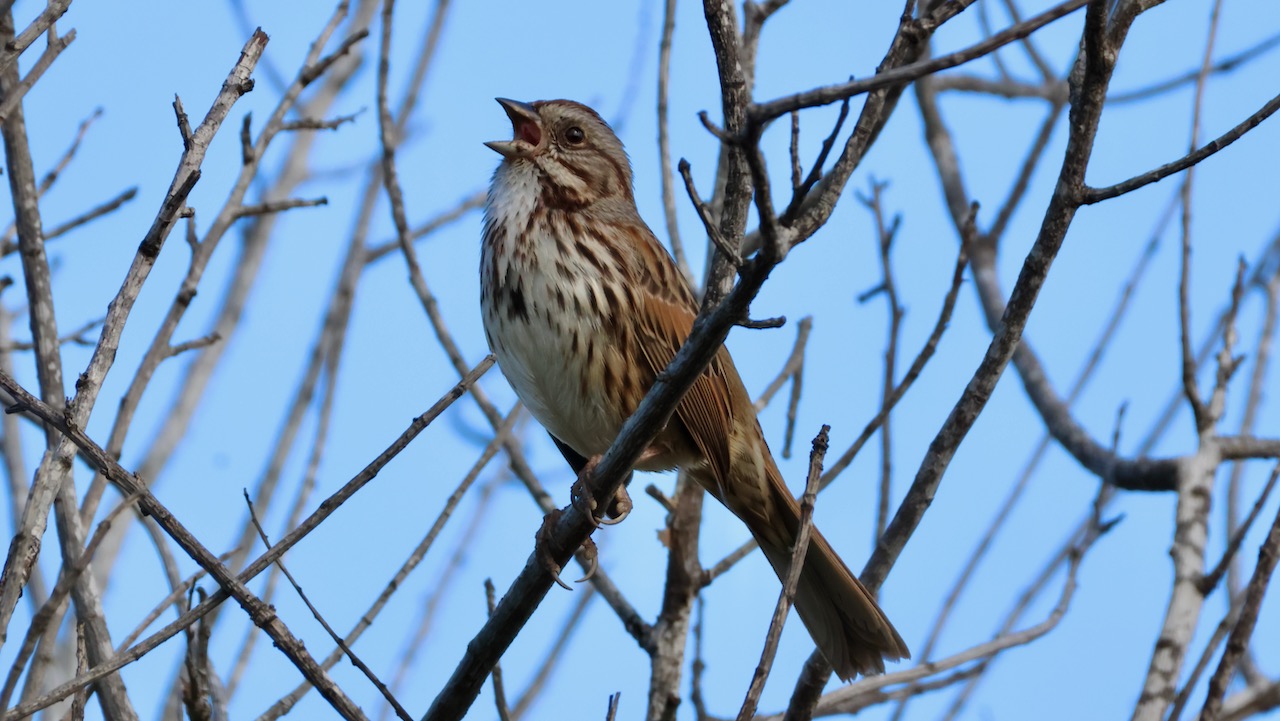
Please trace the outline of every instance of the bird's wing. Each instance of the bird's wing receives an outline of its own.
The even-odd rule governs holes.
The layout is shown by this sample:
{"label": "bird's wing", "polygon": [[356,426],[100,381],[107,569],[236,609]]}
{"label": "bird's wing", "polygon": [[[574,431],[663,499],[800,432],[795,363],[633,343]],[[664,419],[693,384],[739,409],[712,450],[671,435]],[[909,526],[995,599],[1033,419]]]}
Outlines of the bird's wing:
{"label": "bird's wing", "polygon": [[[636,340],[640,350],[639,355],[654,376],[665,370],[691,332],[697,312],[697,303],[670,256],[648,229],[642,226],[644,238],[632,246],[640,266],[651,271],[640,275],[633,292],[637,300]],[[685,430],[720,485],[728,478],[732,460],[728,429],[734,427],[734,408],[753,408],[727,350],[721,347],[710,364],[698,377],[676,409],[675,418]]]}

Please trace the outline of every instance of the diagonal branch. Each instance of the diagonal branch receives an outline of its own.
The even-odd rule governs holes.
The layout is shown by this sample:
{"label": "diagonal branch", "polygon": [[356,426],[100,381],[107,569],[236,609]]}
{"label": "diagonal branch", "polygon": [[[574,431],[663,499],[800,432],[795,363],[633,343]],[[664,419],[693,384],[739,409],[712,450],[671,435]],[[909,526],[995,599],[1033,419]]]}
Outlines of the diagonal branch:
{"label": "diagonal branch", "polygon": [[[387,464],[460,397],[486,372],[494,365],[495,359],[490,355],[480,362],[430,408],[411,422],[406,430],[369,464],[327,499],[307,518],[232,580],[235,588],[244,589],[243,585],[263,571],[310,533],[362,488],[374,479]],[[54,689],[38,699],[21,705],[0,716],[0,721],[16,721],[66,698],[79,689],[117,671],[136,660],[211,612],[232,596],[231,587],[223,584],[216,592],[142,643],[91,669],[85,674]],[[119,468],[118,464],[78,430],[74,432],[86,443],[82,447],[91,463],[104,461],[107,469],[120,469],[111,473],[112,482],[122,481],[129,486],[136,485],[133,476]],[[0,387],[22,390],[11,378],[0,372]],[[143,489],[140,503],[153,502],[150,492]],[[57,419],[56,413],[41,416],[42,420]],[[40,404],[24,392],[25,398]],[[156,502],[157,510],[164,509]]]}
{"label": "diagonal branch", "polygon": [[363,713],[338,687],[276,614],[275,609],[258,598],[211,552],[172,515],[134,474],[126,470],[100,446],[90,439],[72,419],[30,394],[9,376],[0,373],[0,386],[14,398],[16,405],[34,413],[82,450],[90,463],[124,494],[137,497],[140,511],[154,519],[180,547],[218,582],[222,590],[237,601],[256,626],[263,629],[280,649],[344,719],[364,719]]}

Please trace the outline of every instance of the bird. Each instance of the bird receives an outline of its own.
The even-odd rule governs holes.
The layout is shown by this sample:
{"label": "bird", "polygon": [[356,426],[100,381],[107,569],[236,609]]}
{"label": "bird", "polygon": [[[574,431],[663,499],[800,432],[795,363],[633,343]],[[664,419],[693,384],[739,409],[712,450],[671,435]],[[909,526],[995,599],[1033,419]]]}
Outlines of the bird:
{"label": "bird", "polygon": [[[690,333],[699,307],[695,296],[666,249],[642,219],[636,207],[630,163],[622,142],[595,110],[569,99],[526,102],[497,98],[512,124],[513,139],[485,143],[503,157],[492,177],[485,206],[481,250],[481,312],[486,338],[503,374],[532,416],[542,424],[577,472],[604,453]],[[786,576],[800,525],[800,508],[784,481],[765,440],[748,393],[727,349],[723,345],[677,406],[672,417],[635,464],[639,471],[683,470],[745,524],[780,580]],[[842,680],[885,672],[885,661],[910,658],[909,650],[874,598],[815,527],[810,538],[793,604],[821,654]],[[607,512],[623,516],[629,505],[621,495]]]}

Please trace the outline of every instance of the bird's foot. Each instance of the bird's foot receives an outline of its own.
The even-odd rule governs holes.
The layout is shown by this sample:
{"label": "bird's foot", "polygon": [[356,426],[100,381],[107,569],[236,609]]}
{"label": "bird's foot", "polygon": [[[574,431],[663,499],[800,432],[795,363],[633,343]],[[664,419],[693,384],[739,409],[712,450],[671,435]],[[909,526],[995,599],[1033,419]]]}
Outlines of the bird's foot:
{"label": "bird's foot", "polygon": [[595,527],[603,525],[615,525],[625,519],[634,507],[625,484],[619,486],[608,506],[604,516],[597,515],[598,505],[589,486],[589,480],[593,475],[601,457],[597,456],[590,459],[580,472],[572,487],[571,500],[573,506],[586,515]]}
{"label": "bird's foot", "polygon": [[546,514],[542,524],[535,535],[535,556],[540,564],[551,576],[556,583],[567,590],[573,589],[560,578],[562,568],[555,558],[551,549],[554,530],[561,514],[560,509],[554,509]]}
{"label": "bird's foot", "polygon": [[606,512],[608,519],[599,519],[599,523],[603,525],[614,525],[620,523],[628,517],[633,507],[633,503],[625,485],[619,486]]}
{"label": "bird's foot", "polygon": [[596,545],[592,539],[588,536],[584,541],[579,551],[588,563],[588,567],[586,573],[575,583],[582,583],[591,579],[595,574],[598,569],[598,550]]}
{"label": "bird's foot", "polygon": [[[568,591],[573,589],[559,577],[563,569],[553,556],[553,536],[555,527],[561,515],[561,511],[556,509],[547,513],[541,526],[535,535],[535,556],[539,563],[552,577],[557,584]],[[598,551],[593,541],[588,537],[583,543],[579,551],[588,565],[586,574],[575,582],[581,583],[593,577],[598,568]]]}

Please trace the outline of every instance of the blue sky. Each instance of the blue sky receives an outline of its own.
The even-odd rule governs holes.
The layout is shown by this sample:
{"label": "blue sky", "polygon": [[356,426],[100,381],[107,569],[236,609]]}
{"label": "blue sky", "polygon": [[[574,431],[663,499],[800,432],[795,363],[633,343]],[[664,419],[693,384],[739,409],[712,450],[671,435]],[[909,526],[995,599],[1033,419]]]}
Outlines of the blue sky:
{"label": "blue sky", "polygon": [[[74,161],[41,205],[47,228],[135,184],[139,197],[120,211],[50,245],[59,323],[65,330],[102,315],[167,187],[182,148],[169,104],[178,93],[193,121],[202,116],[247,37],[227,2],[76,4],[58,26],[79,33],[24,104],[38,174],[60,157],[82,119],[103,108]],[[641,3],[457,3],[398,161],[411,223],[420,223],[484,187],[499,158],[481,142],[509,137],[509,124],[492,97],[581,99],[616,121],[633,163],[640,213],[663,238],[654,107],[661,4]],[[901,370],[932,328],[957,248],[909,92],[825,228],[775,272],[753,307],[755,317],[784,315],[793,321],[780,331],[734,331],[728,343],[753,394],[765,386],[789,354],[797,318],[814,316],[794,457],[779,463],[798,490],[811,436],[829,422],[834,450],[847,447],[878,407],[886,314],[882,299],[859,305],[854,298],[880,281],[871,219],[851,194],[887,180],[886,207],[903,218],[893,263],[905,307]],[[245,315],[191,429],[156,488],[158,498],[215,551],[230,544],[244,516],[242,489],[257,483],[311,343],[351,231],[364,165],[378,148],[372,63],[335,107],[337,115],[367,109],[354,123],[320,137],[302,197],[327,196],[329,205],[284,214]],[[965,712],[964,718],[1098,718],[1123,715],[1136,698],[1169,592],[1172,495],[1124,495],[1111,508],[1125,519],[1086,557],[1071,612],[1048,638],[1002,656]],[[483,416],[465,399],[419,438],[371,484],[287,557],[290,567],[336,629],[350,628],[427,528],[486,440]],[[355,473],[455,381],[408,283],[403,258],[393,254],[370,267],[361,284],[339,378],[332,428],[316,494],[322,498]],[[884,587],[883,606],[912,648],[918,648],[944,595],[1042,431],[1011,370],[954,461],[932,508]],[[1026,331],[1058,389],[1065,393],[1176,186],[1169,180],[1079,213]],[[1200,339],[1227,298],[1237,257],[1255,258],[1279,226],[1275,173],[1280,133],[1274,119],[1200,166],[1193,204],[1193,328]],[[1078,405],[1078,418],[1097,438],[1109,438],[1119,405],[1128,403],[1120,447],[1131,453],[1177,387],[1177,234],[1168,231],[1107,359]],[[988,639],[1017,594],[1088,506],[1098,481],[1055,446],[959,608],[938,652],[944,655]],[[874,72],[895,27],[899,4],[812,0],[790,4],[769,21],[761,47],[755,96],[762,99]],[[485,617],[482,581],[490,576],[501,592],[524,564],[541,518],[521,487],[501,482],[400,698],[413,714],[423,712]],[[603,604],[593,601],[565,665],[531,713],[539,720],[602,712],[609,692],[623,691],[621,718],[641,717],[648,677],[646,658]],[[760,650],[778,584],[755,555],[706,591],[707,700],[715,715],[735,714]],[[971,286],[965,287],[937,356],[894,414],[894,485],[899,495],[990,340]],[[990,222],[1045,111],[1040,102],[943,97],[969,187]],[[1183,155],[1189,142],[1191,89],[1187,86],[1151,100],[1107,109],[1088,177],[1095,186],[1113,183]],[[698,4],[678,7],[671,108],[672,155],[689,159],[700,190],[709,193],[717,147],[695,114],[719,109],[715,67]],[[1169,2],[1138,19],[1111,87],[1135,89],[1198,67],[1210,2]],[[486,354],[478,313],[479,214],[474,213],[419,245],[423,268],[458,342],[472,363]],[[655,535],[664,513],[652,500],[636,492],[637,510],[625,523],[597,533],[604,566],[647,619],[658,610],[665,554]],[[176,234],[164,250],[132,316],[89,433],[105,439],[117,403],[187,267],[187,248]],[[385,680],[476,505],[474,494],[356,650]],[[855,570],[869,553],[879,455],[875,440],[819,501],[816,521]],[[203,230],[223,201],[241,161],[236,133],[246,111],[259,129],[280,95],[260,66],[256,90],[239,102],[210,151],[191,201]],[[331,9],[327,2],[246,2],[248,18],[272,37],[263,60],[290,78]],[[107,602],[114,638],[124,635],[166,592],[150,543],[131,534]],[[1271,54],[1210,82],[1202,137],[1218,136],[1272,97],[1278,60]],[[1007,290],[1033,240],[1066,141],[1063,122],[1005,239],[999,270]],[[579,594],[553,591],[503,660],[510,694],[522,689]],[[297,673],[264,642],[230,711],[233,719],[254,716],[297,682]],[[1235,53],[1274,34],[1280,14],[1269,0],[1245,0],[1225,8],[1215,57]],[[122,458],[128,468],[141,462],[186,360],[165,363],[146,397]],[[222,244],[176,341],[204,335],[240,243],[234,229]],[[782,709],[811,642],[793,617],[761,709]],[[428,16],[428,3],[403,3],[397,8],[391,85],[399,91]],[[180,644],[174,641],[124,672],[133,696],[153,700],[168,681]],[[737,519],[708,503],[701,557],[708,566],[747,538]],[[536,426],[528,428],[528,453],[550,491],[565,503],[572,476]],[[1068,67],[1084,16],[1076,13],[1037,36],[1054,69]],[[274,599],[285,621],[320,655],[330,644],[290,592]],[[229,608],[213,641],[213,660],[224,675],[248,623]],[[935,55],[964,47],[980,37],[974,9],[937,34]],[[835,113],[827,107],[802,116],[802,150],[811,158]],[[377,694],[345,663],[334,674],[366,711],[377,712]],[[702,262],[700,223],[680,192],[680,228],[698,268]],[[1157,451],[1175,455],[1192,449],[1195,435],[1185,411]],[[782,124],[764,138],[773,173],[784,183],[787,135]],[[778,401],[760,416],[769,443],[780,452],[786,408]],[[1254,292],[1242,312],[1243,349],[1251,355],[1262,306]],[[291,497],[305,469],[306,439],[287,465],[282,496]],[[936,717],[951,699],[945,691],[914,702],[909,717]],[[1250,359],[1233,389],[1225,428],[1237,427]],[[495,370],[482,383],[505,410],[515,398]],[[331,712],[313,693],[293,715],[323,719]],[[1257,463],[1247,473],[1244,496],[1250,504],[1268,470]],[[89,350],[69,345],[63,352],[69,375],[86,363]],[[1215,561],[1223,542],[1220,503],[1215,507],[1209,556]],[[388,240],[393,231],[384,202],[370,238]],[[1206,604],[1203,626],[1210,629],[1224,609],[1221,591]],[[1269,404],[1258,421],[1259,435],[1276,436],[1277,413]],[[1001,56],[1022,77],[1031,77],[1024,55],[1012,47]],[[1258,642],[1261,667],[1274,676],[1280,655]],[[1264,614],[1254,639],[1276,638],[1274,612]],[[495,717],[488,685],[470,717]],[[1053,589],[1022,625],[1040,621],[1057,598]],[[670,492],[673,476],[640,476],[634,489],[651,482]],[[266,525],[277,538],[287,510],[269,511]],[[1251,565],[1262,535],[1253,533],[1240,554]],[[35,387],[29,359],[19,356],[19,379]],[[0,273],[21,277],[17,257],[9,256]],[[28,428],[29,459],[38,458],[38,436]],[[985,59],[968,70],[990,76],[994,66]],[[38,9],[18,3],[19,26]],[[1001,7],[992,7],[993,25],[1009,23]],[[316,430],[314,409],[303,428],[304,440]],[[1027,17],[1049,4],[1026,3]],[[265,163],[275,169],[283,142]],[[1275,516],[1274,498],[1259,523]]]}

